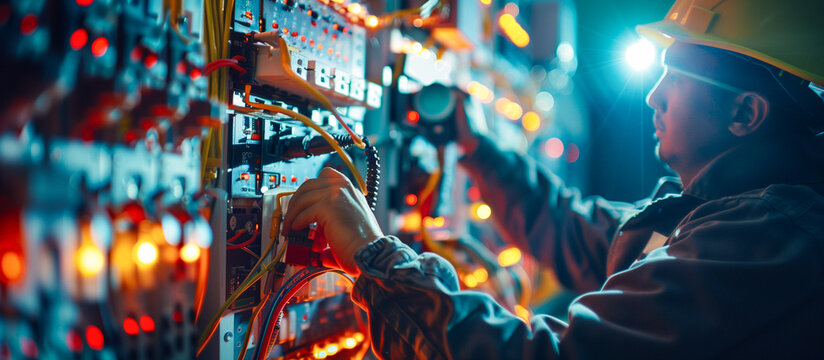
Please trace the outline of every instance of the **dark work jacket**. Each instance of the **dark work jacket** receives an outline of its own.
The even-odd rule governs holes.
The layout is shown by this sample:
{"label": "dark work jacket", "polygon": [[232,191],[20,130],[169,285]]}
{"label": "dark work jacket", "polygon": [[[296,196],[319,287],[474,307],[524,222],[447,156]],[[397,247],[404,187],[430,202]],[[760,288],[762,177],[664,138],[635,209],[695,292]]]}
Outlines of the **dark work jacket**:
{"label": "dark work jacket", "polygon": [[673,359],[750,358],[824,359],[824,166],[808,142],[781,142],[742,145],[721,155],[698,174],[690,186],[680,193],[666,194],[670,183],[663,180],[652,197],[634,204],[608,202],[598,197],[582,199],[576,190],[565,188],[557,177],[540,171],[532,162],[512,153],[501,152],[485,139],[477,151],[463,160],[493,210],[493,216],[505,238],[554,268],[563,284],[586,293],[570,304],[568,325],[550,316],[535,315],[528,325],[481,292],[461,291],[453,267],[435,254],[418,254],[390,235],[379,239],[357,253],[356,260],[362,272],[353,289],[353,300],[368,311],[373,348],[380,357],[391,359],[589,359],[604,358]]}

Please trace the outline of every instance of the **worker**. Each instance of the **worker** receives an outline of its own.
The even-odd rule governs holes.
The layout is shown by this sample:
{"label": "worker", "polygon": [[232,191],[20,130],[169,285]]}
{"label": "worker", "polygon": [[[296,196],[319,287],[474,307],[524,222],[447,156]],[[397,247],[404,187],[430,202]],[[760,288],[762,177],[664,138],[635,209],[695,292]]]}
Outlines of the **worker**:
{"label": "worker", "polygon": [[498,149],[491,138],[472,134],[465,122],[457,140],[467,153],[462,161],[492,208],[503,236],[555,269],[564,285],[585,293],[569,305],[568,323],[538,314],[525,323],[482,293],[460,290],[455,270],[438,255],[416,252],[379,228],[361,193],[341,174],[325,168],[317,179],[305,182],[293,197],[283,225],[286,232],[318,222],[340,268],[358,277],[351,298],[368,312],[373,348],[378,356],[389,359],[488,359],[625,358],[656,359],[763,358],[824,359],[824,155],[812,130],[822,124],[822,101],[812,89],[824,82],[824,30],[819,16],[824,13],[824,1],[678,0],[663,21],[637,27],[640,34],[666,48],[662,61],[666,70],[646,101],[655,111],[653,122],[658,143],[657,154],[679,177],[681,182],[662,181],[651,197],[634,204],[620,204],[597,198],[582,199],[577,192],[564,187],[556,176],[542,172],[531,160]]}

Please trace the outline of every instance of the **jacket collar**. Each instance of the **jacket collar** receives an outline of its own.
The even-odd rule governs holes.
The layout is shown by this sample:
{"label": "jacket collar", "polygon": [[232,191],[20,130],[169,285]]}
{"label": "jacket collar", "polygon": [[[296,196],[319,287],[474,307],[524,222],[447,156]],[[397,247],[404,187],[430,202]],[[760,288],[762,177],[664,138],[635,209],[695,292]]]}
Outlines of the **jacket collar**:
{"label": "jacket collar", "polygon": [[761,141],[742,144],[720,155],[701,170],[691,184],[685,188],[683,194],[693,196],[707,201],[766,187],[773,184],[817,184],[824,183],[824,151],[815,139],[772,139],[768,141]]}

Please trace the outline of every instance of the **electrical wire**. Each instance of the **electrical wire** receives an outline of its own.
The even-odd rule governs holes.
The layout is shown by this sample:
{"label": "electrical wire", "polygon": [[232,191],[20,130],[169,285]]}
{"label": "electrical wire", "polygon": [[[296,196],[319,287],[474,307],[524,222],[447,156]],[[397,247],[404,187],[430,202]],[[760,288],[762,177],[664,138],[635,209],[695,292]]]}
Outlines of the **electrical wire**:
{"label": "electrical wire", "polygon": [[269,293],[263,301],[256,307],[254,309],[247,328],[246,334],[241,344],[241,350],[236,360],[243,360],[245,357],[255,322],[261,311],[266,305],[269,301],[273,293]]}
{"label": "electrical wire", "polygon": [[255,241],[258,235],[258,230],[256,229],[252,234],[250,238],[247,240],[237,244],[232,244],[227,246],[226,249],[229,250],[239,249],[249,245]]}
{"label": "electrical wire", "polygon": [[276,30],[267,32],[256,34],[255,38],[264,42],[274,47],[281,49],[280,53],[281,63],[283,70],[291,79],[299,84],[303,89],[309,93],[327,110],[332,113],[339,123],[351,137],[357,147],[364,149],[366,145],[363,141],[344,121],[328,98],[321,93],[305,80],[293,72],[291,65],[291,58],[289,52],[288,46],[284,40]]}
{"label": "electrical wire", "polygon": [[325,273],[334,273],[341,276],[354,285],[354,281],[341,270],[318,267],[307,267],[302,269],[288,280],[281,288],[275,298],[275,302],[270,313],[267,317],[267,323],[265,330],[256,350],[257,356],[252,357],[260,360],[264,360],[266,356],[270,351],[273,345],[273,340],[277,334],[279,323],[283,308],[294,296],[299,291],[313,279]]}
{"label": "electrical wire", "polygon": [[418,203],[416,209],[421,219],[420,226],[420,232],[424,245],[431,251],[443,257],[449,262],[458,270],[463,268],[451,252],[446,249],[440,244],[433,240],[430,235],[423,220],[423,210],[422,206],[434,192],[441,178],[444,168],[444,152],[442,147],[438,149],[438,157],[437,155],[438,166],[437,170],[431,174],[425,186],[418,196]]}
{"label": "electrical wire", "polygon": [[251,107],[276,113],[280,113],[301,121],[303,124],[319,133],[338,154],[354,176],[357,183],[363,194],[367,196],[367,187],[360,173],[354,165],[348,155],[331,135],[310,119],[304,115],[282,107],[277,106],[252,102],[250,99],[251,85],[246,84],[244,94],[244,102]]}
{"label": "electrical wire", "polygon": [[207,76],[213,72],[220,69],[225,67],[229,67],[236,70],[242,74],[244,74],[248,71],[242,67],[237,64],[237,63],[230,60],[224,60],[217,60],[209,64],[209,66],[204,70]]}
{"label": "electrical wire", "polygon": [[244,229],[239,229],[235,235],[234,235],[229,239],[225,242],[232,244],[230,243],[234,243],[239,237],[245,233],[246,233],[246,230]]}
{"label": "electrical wire", "polygon": [[[274,248],[275,241],[270,241],[267,247],[261,254],[261,256],[237,290],[223,303],[218,311],[212,318],[201,336],[199,341],[200,345],[197,351],[197,356],[201,353],[218,326],[219,320],[223,315],[227,308],[233,304],[241,294],[249,288],[267,272],[275,267],[275,265],[280,262],[285,254],[286,248],[286,243],[282,244],[278,252],[273,260],[265,265],[262,270],[253,276],[254,271],[258,268],[269,253]],[[294,192],[285,192],[277,195],[276,200],[276,208],[273,214],[273,227],[272,232],[278,233],[279,223],[281,215],[281,201],[282,197],[294,194]],[[278,226],[274,225],[277,218]]]}

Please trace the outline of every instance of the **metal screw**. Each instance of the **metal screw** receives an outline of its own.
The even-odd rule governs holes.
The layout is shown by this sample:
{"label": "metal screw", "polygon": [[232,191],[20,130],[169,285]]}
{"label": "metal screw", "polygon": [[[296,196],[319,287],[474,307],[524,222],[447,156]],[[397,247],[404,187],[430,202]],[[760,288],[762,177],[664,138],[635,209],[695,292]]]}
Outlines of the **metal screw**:
{"label": "metal screw", "polygon": [[224,335],[224,342],[232,342],[233,338],[233,332],[229,331],[227,331]]}

